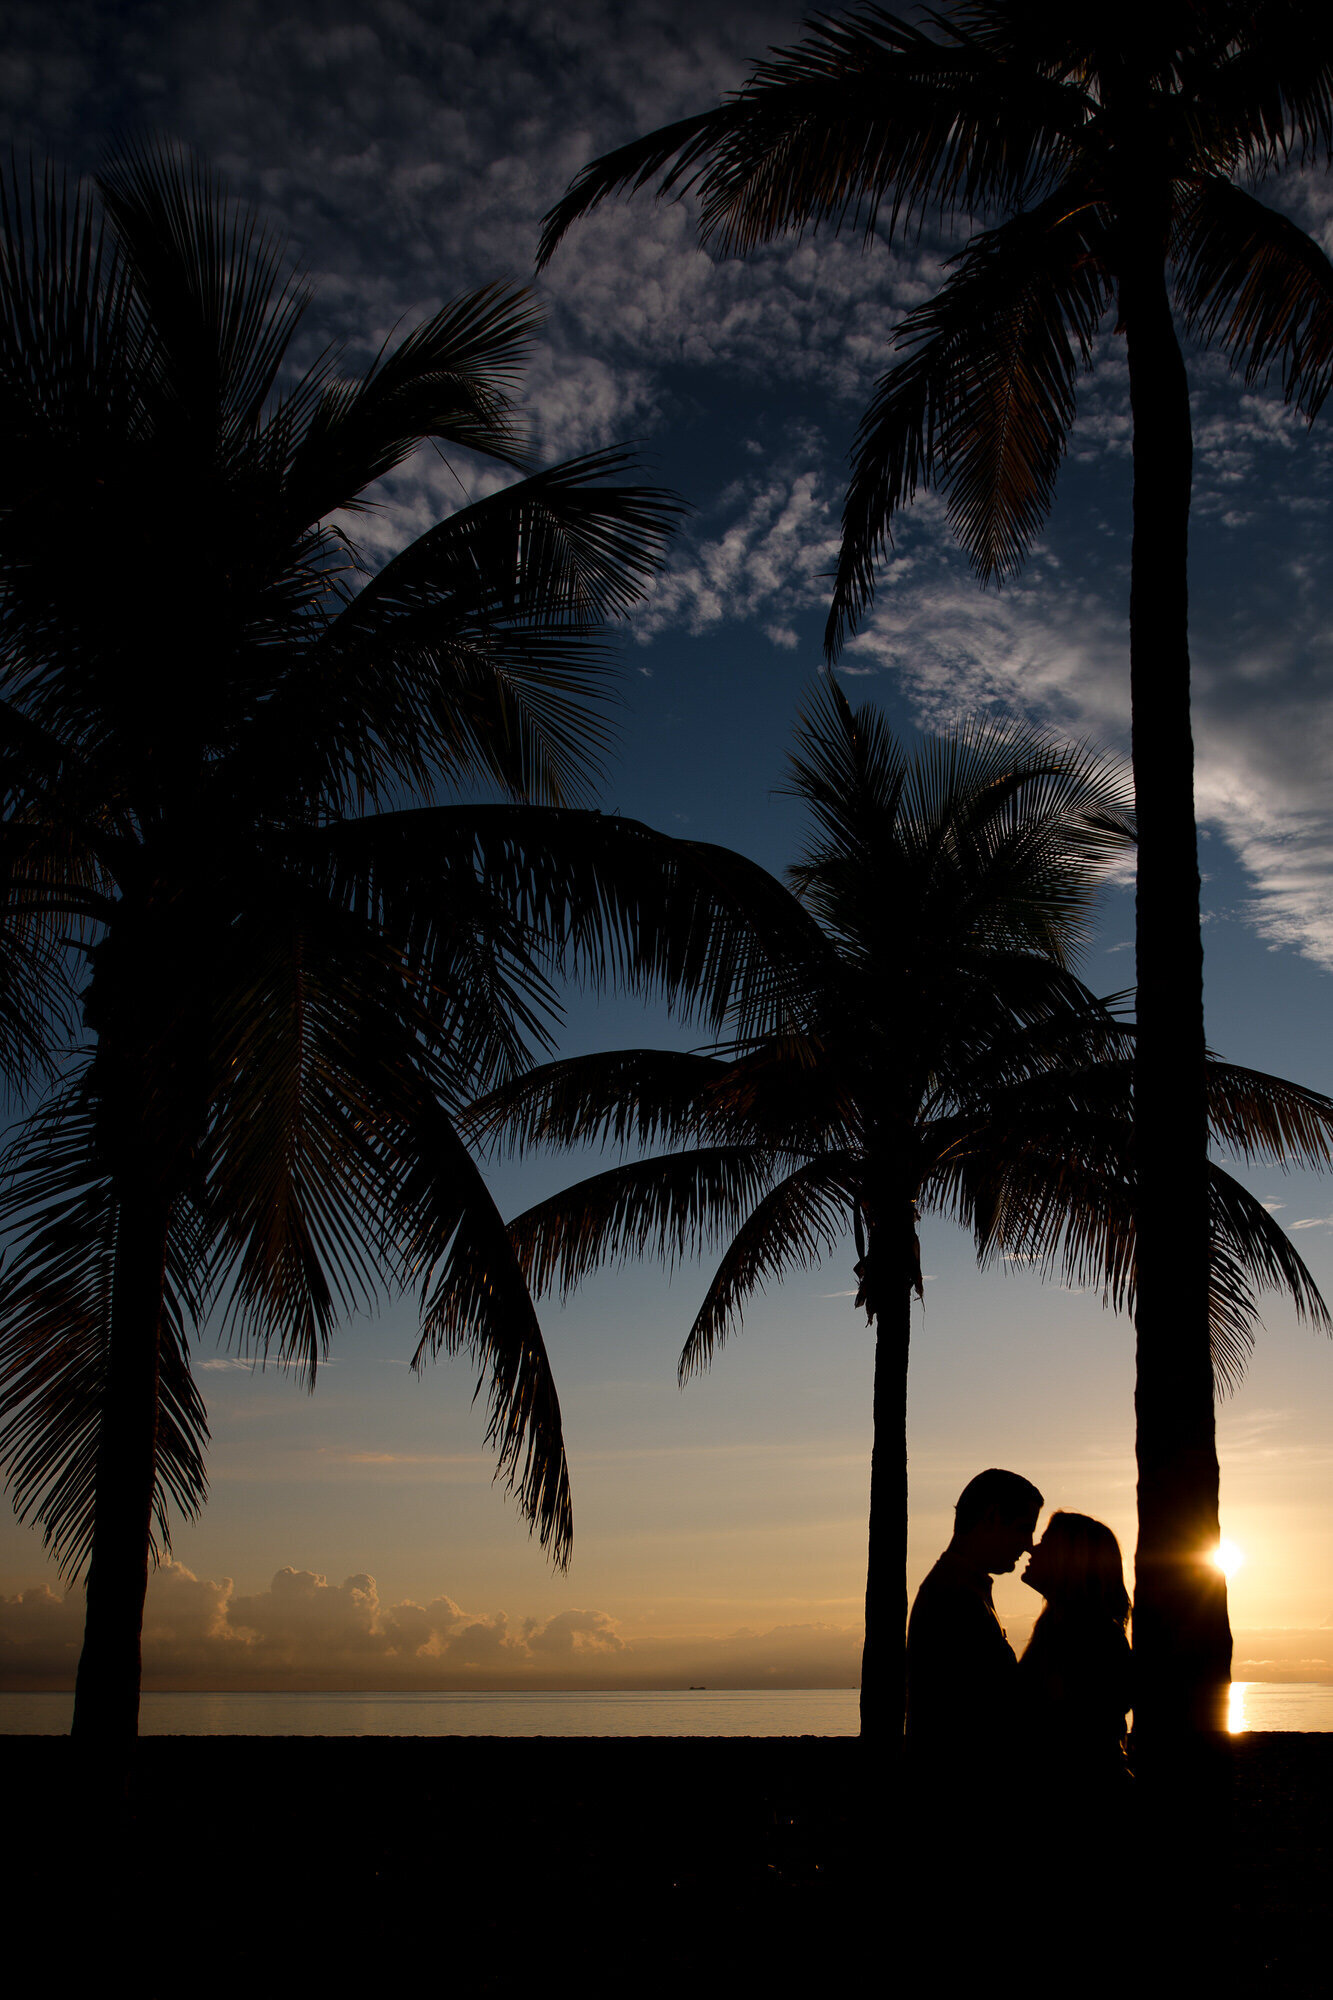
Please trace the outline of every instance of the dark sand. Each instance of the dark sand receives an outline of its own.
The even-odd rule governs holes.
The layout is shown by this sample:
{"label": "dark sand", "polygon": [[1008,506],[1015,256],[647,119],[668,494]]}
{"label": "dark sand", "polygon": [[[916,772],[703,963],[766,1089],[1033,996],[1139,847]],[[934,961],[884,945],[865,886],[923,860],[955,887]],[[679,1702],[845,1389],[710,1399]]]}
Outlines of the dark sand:
{"label": "dark sand", "polygon": [[[954,1971],[954,1945],[968,1912],[930,1895],[951,1870],[873,1810],[863,1816],[860,1749],[855,1739],[145,1739],[140,1746],[133,1827],[120,1841],[117,1910],[88,1927],[91,1887],[110,1878],[92,1824],[80,1808],[70,1743],[58,1738],[4,1738],[10,1972],[20,1936],[36,1951],[38,1991],[88,1990],[85,1950],[93,1950],[96,1991],[122,1968],[134,1996],[326,1994],[377,1992],[839,1996],[856,1988],[886,1993],[1183,1993],[1328,1996],[1333,1989],[1333,1734],[1250,1734],[1230,1742],[1232,1882],[1189,1913],[1222,1944],[1223,1977],[1179,1983],[1153,1973],[1155,1946],[1133,1930],[1137,1871],[1130,1856],[1087,1881],[1089,1967],[1054,1963],[1043,1886],[1050,1873],[1041,1842],[1018,1872],[1032,1891],[1007,1896],[983,1940],[983,1980]],[[991,1836],[1011,1840],[1012,1821],[999,1801]]]}

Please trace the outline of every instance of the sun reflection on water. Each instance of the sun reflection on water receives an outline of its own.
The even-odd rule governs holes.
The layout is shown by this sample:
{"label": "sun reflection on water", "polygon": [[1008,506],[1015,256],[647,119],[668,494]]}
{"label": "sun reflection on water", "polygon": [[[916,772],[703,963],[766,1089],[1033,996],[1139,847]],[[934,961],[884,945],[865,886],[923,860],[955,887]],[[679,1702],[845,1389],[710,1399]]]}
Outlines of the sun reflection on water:
{"label": "sun reflection on water", "polygon": [[1234,1681],[1230,1682],[1227,1725],[1227,1732],[1233,1734],[1248,1733],[1250,1725],[1247,1720],[1245,1702],[1247,1683]]}

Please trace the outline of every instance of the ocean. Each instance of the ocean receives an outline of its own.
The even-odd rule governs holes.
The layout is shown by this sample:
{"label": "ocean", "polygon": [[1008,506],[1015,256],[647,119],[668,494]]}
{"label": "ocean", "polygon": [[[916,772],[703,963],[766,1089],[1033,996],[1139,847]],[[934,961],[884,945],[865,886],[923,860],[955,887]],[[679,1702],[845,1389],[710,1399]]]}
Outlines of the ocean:
{"label": "ocean", "polygon": [[[387,1736],[624,1737],[661,1736],[740,1737],[853,1736],[858,1730],[858,1690],[718,1690],[679,1690],[470,1693],[147,1693],[142,1698],[141,1733],[148,1735],[308,1736],[313,1737]],[[1333,1685],[1314,1683],[1233,1682],[1230,1721],[1233,1731],[1333,1731]],[[73,1695],[5,1693],[0,1694],[0,1735],[65,1734],[69,1729]]]}

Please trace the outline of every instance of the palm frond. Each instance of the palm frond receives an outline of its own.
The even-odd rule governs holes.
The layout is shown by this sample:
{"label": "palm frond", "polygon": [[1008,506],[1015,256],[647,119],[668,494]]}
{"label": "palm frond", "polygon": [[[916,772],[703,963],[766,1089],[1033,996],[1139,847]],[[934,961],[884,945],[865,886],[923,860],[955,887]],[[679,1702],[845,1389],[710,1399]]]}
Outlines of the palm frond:
{"label": "palm frond", "polygon": [[1216,177],[1204,183],[1179,225],[1177,292],[1190,330],[1201,341],[1218,341],[1247,383],[1262,382],[1275,366],[1281,369],[1285,397],[1313,422],[1333,385],[1333,265],[1318,243],[1299,226],[1229,182]]}
{"label": "palm frond", "polygon": [[874,707],[851,708],[831,674],[824,677],[803,714],[789,788],[810,806],[820,835],[788,875],[795,889],[843,948],[863,959],[877,950],[920,958],[920,947],[947,958],[955,988],[961,958],[1025,953],[1060,966],[1086,937],[1095,894],[1111,864],[1134,843],[1132,792],[1126,771],[1084,745],[1065,745],[1017,724],[980,723],[927,741],[912,759],[904,755]]}
{"label": "palm frond", "polygon": [[798,1167],[759,1201],[729,1244],[683,1348],[677,1372],[681,1387],[694,1374],[703,1372],[730,1333],[740,1331],[746,1300],[770,1281],[778,1282],[791,1269],[808,1269],[833,1251],[847,1227],[855,1177],[854,1163],[847,1154],[829,1154]]}
{"label": "palm frond", "polygon": [[946,493],[949,523],[984,581],[1018,568],[1049,509],[1075,408],[1076,374],[1090,364],[1093,340],[1110,298],[1099,212],[1080,189],[1062,190],[1048,202],[973,240],[952,263],[951,274],[935,296],[907,316],[896,335],[903,358],[881,380],[857,431],[825,648],[832,660],[873,600],[875,562],[890,544],[893,517],[922,488],[937,485]]}
{"label": "palm frond", "polygon": [[361,928],[311,904],[288,908],[251,913],[233,932],[228,959],[215,969],[214,1027],[220,1076],[203,1163],[215,1242],[211,1289],[229,1291],[226,1328],[239,1342],[299,1363],[311,1387],[338,1317],[375,1305],[388,1250],[383,1223],[385,1172],[382,1159],[383,1089],[368,1088],[367,1071],[419,1076],[417,1039],[392,1005],[392,969],[367,943]]}
{"label": "palm frond", "polygon": [[[833,674],[825,675],[804,703],[798,719],[785,792],[804,801],[824,838],[817,852],[826,857],[836,854],[858,864],[875,865],[884,828],[895,826],[909,773],[909,757],[881,711],[868,702],[854,711]],[[807,855],[813,861],[816,850],[808,844]]]}
{"label": "palm frond", "polygon": [[1243,1377],[1260,1315],[1255,1291],[1268,1290],[1287,1295],[1299,1320],[1307,1320],[1317,1332],[1333,1333],[1333,1324],[1317,1284],[1286,1232],[1251,1193],[1216,1165],[1210,1169],[1210,1330],[1214,1370],[1221,1389],[1233,1390]]}
{"label": "palm frond", "polygon": [[[661,561],[663,545],[681,510],[674,495],[618,479],[632,461],[625,452],[600,452],[532,476],[453,514],[381,570],[292,664],[279,691],[247,729],[232,765],[235,780],[272,792],[285,779],[294,795],[324,795],[339,808],[410,788],[423,794],[439,783],[500,782],[513,796],[561,802],[581,796],[612,739],[606,711],[610,663],[602,628],[629,608]],[[293,763],[290,746],[295,735],[306,748]]]}
{"label": "palm frond", "polygon": [[[0,1281],[0,1454],[20,1520],[36,1522],[66,1578],[80,1574],[91,1546],[98,1449],[107,1376],[116,1247],[117,1205],[109,1182],[96,1166],[91,1117],[76,1084],[70,1084],[31,1116],[7,1149],[0,1171],[0,1224],[12,1243]],[[194,1519],[206,1495],[204,1452],[209,1437],[205,1409],[190,1372],[187,1327],[195,1312],[194,1277],[201,1246],[194,1218],[185,1206],[172,1221],[161,1329],[152,1552],[170,1550],[171,1510]]]}
{"label": "palm frond", "polygon": [[535,267],[539,273],[546,266],[572,223],[597,208],[605,198],[622,191],[640,192],[659,174],[664,175],[657,193],[686,192],[693,183],[694,171],[706,160],[717,137],[725,130],[727,106],[676,122],[600,158],[583,168],[563,198],[544,217]]}
{"label": "palm frond", "polygon": [[713,161],[696,177],[704,239],[739,255],[782,234],[814,227],[860,225],[867,242],[875,231],[892,238],[904,216],[978,214],[997,204],[1032,205],[1059,174],[1094,107],[1075,82],[1004,60],[952,18],[927,15],[926,30],[870,5],[840,19],[815,18],[800,43],[773,53],[722,108],[731,113],[713,142]]}
{"label": "palm frond", "polygon": [[365,489],[397,466],[419,445],[431,439],[469,449],[512,465],[524,464],[526,456],[513,402],[520,369],[544,315],[525,288],[492,284],[450,302],[391,347],[386,346],[361,380],[326,385],[304,426],[286,472],[284,497],[294,522],[302,525],[324,519],[337,509],[363,507]]}
{"label": "palm frond", "polygon": [[12,473],[31,468],[41,443],[57,439],[68,448],[90,427],[96,435],[116,432],[126,421],[126,402],[140,350],[129,323],[131,291],[127,270],[106,230],[90,189],[72,184],[49,163],[40,174],[31,161],[25,173],[15,160],[0,178],[0,420]]}
{"label": "palm frond", "polygon": [[[1112,1065],[1122,1073],[1118,1106],[1115,1086],[1092,1074],[1063,1099],[1057,1087],[1024,1107],[1031,1121],[1024,1134],[1016,1118],[999,1144],[981,1122],[939,1159],[925,1196],[950,1212],[973,1231],[982,1265],[1013,1257],[1045,1274],[1059,1267],[1071,1287],[1099,1289],[1107,1307],[1132,1313],[1135,1301],[1135,1193],[1126,1066]],[[1260,1314],[1256,1293],[1266,1289],[1287,1294],[1297,1314],[1320,1330],[1333,1330],[1316,1282],[1281,1226],[1251,1193],[1214,1163],[1209,1170],[1210,1231],[1209,1320],[1213,1366],[1219,1388],[1232,1389],[1243,1375]]]}
{"label": "palm frond", "polygon": [[523,1212],[509,1223],[509,1235],[528,1283],[539,1296],[557,1287],[565,1297],[584,1277],[602,1265],[649,1254],[668,1266],[702,1251],[723,1232],[737,1228],[754,1205],[792,1162],[766,1149],[743,1145],[704,1148],[625,1163],[578,1183]]}
{"label": "palm frond", "polygon": [[572,1507],[558,1396],[535,1308],[504,1223],[474,1162],[437,1105],[423,1100],[416,1113],[412,1164],[403,1178],[397,1204],[410,1276],[414,1276],[422,1296],[422,1333],[413,1364],[419,1367],[427,1354],[466,1352],[481,1365],[478,1395],[489,1371],[487,1442],[497,1450],[497,1478],[503,1478],[554,1561],[562,1568],[568,1563],[572,1538]]}
{"label": "palm frond", "polygon": [[1301,165],[1333,155],[1333,35],[1324,9],[1295,0],[1257,0],[1253,6],[1197,10],[1193,34],[1204,51],[1206,115],[1192,137],[1227,170],[1237,167],[1252,174],[1293,161]]}
{"label": "palm frond", "polygon": [[930,18],[933,35],[876,7],[865,7],[844,18],[808,21],[805,39],[756,65],[748,81],[715,109],[678,122],[590,163],[544,220],[537,267],[544,267],[572,223],[615,193],[640,191],[658,179],[657,196],[698,194],[703,241],[738,255],[793,230],[856,223],[868,238],[879,228],[891,236],[903,215],[927,206],[976,212],[995,201],[1034,199],[1058,171],[1094,106],[1076,84],[999,61],[993,52],[942,17]]}
{"label": "palm frond", "polygon": [[196,451],[228,451],[254,430],[311,298],[308,287],[284,270],[283,247],[260,227],[254,213],[230,201],[220,180],[182,147],[164,142],[130,147],[97,178],[103,208],[114,229],[154,355],[155,368],[144,372],[143,389],[152,395],[157,423],[177,426],[181,445],[202,414],[216,425],[214,435],[193,438]]}
{"label": "palm frond", "polygon": [[465,1142],[497,1146],[519,1157],[538,1147],[601,1146],[649,1146],[669,1140],[716,1138],[726,1129],[725,1086],[732,1067],[717,1057],[688,1052],[635,1049],[575,1056],[541,1066],[472,1102],[457,1122]]}
{"label": "palm frond", "polygon": [[1207,1065],[1209,1125],[1216,1141],[1245,1162],[1262,1160],[1283,1166],[1297,1164],[1321,1172],[1333,1165],[1333,1098],[1271,1075],[1226,1063],[1210,1053]]}
{"label": "palm frond", "polygon": [[330,893],[386,923],[427,984],[433,979],[430,937],[448,933],[453,887],[471,871],[494,908],[505,910],[530,952],[552,970],[584,979],[598,989],[608,981],[663,996],[669,1004],[722,1027],[730,1018],[775,1020],[800,987],[810,961],[830,963],[828,941],[774,879],[746,857],[710,844],[676,840],[621,816],[533,806],[486,805],[422,808],[347,821],[313,834],[291,835],[290,843],[329,883]]}
{"label": "palm frond", "polygon": [[37,1087],[54,1082],[60,1057],[75,1042],[79,996],[73,949],[89,932],[89,914],[102,905],[94,873],[69,837],[40,824],[32,825],[13,815],[0,824],[0,1091],[15,1106]]}

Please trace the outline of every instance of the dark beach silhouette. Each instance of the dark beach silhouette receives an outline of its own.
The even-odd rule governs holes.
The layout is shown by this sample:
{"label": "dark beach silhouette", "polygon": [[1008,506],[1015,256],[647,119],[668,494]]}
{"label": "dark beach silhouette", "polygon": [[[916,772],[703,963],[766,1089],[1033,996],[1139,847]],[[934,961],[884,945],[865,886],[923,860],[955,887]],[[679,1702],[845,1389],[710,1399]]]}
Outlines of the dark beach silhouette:
{"label": "dark beach silhouette", "polygon": [[[66,1737],[6,1739],[10,1808],[0,1833],[0,1864],[26,1936],[49,1958],[51,1987],[124,1951],[137,2000],[178,2000],[179,1993],[345,1994],[426,1952],[458,1993],[507,1995],[558,1963],[613,1982],[628,1996],[812,1995],[851,1980],[870,1949],[886,1989],[920,1965],[924,1939],[959,1927],[955,1898],[975,1847],[1010,1846],[1016,1835],[1009,1796],[997,1793],[981,1829],[959,1829],[950,1848],[928,1857],[910,1897],[902,1854],[920,1839],[867,1783],[864,1749],[855,1739],[348,1739],[144,1738],[139,1747],[129,1844],[141,1891],[99,1929],[86,1879],[71,1922],[71,1871],[80,1849],[68,1812],[75,1748]],[[1235,1798],[1231,1872],[1206,1910],[1181,1915],[1224,1936],[1232,1982],[1220,1994],[1322,1996],[1327,1991],[1327,1934],[1333,1915],[1333,1734],[1254,1734],[1230,1739],[1225,1756]],[[1023,1848],[1024,1889],[986,1936],[988,1993],[1012,1979],[1029,1995],[1082,1990],[1047,1984],[1050,1840]],[[1082,1909],[1095,1900],[1097,1936],[1120,1986],[1152,1995],[1155,1946],[1133,1919],[1137,1862],[1124,1855],[1111,1879],[1084,1882]],[[189,1851],[179,1883],[163,1865],[162,1828]],[[1137,1975],[1127,1972],[1132,1925]],[[855,1864],[866,1855],[870,1893]]]}

